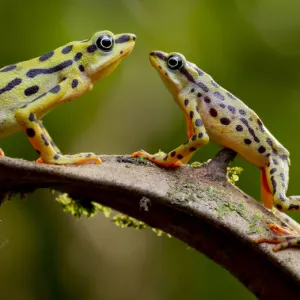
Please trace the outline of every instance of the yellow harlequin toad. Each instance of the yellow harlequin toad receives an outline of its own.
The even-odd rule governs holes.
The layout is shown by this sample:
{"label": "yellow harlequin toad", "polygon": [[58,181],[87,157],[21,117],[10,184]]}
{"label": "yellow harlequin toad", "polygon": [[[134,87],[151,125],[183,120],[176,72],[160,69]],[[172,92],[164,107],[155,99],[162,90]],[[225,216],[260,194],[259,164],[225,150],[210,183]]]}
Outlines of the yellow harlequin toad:
{"label": "yellow harlequin toad", "polygon": [[[262,200],[267,208],[272,208],[273,203],[279,211],[295,211],[300,210],[300,196],[286,196],[289,177],[289,153],[266,128],[256,113],[240,100],[219,85],[207,74],[192,63],[186,60],[182,54],[178,53],[169,54],[159,51],[152,51],[150,55],[150,61],[168,87],[174,98],[185,114],[188,140],[183,144],[166,154],[152,155],[142,150],[131,154],[135,157],[139,156],[144,157],[157,164],[165,167],[178,166],[187,163],[195,151],[208,143],[210,139],[223,146],[234,150],[252,164],[261,169],[261,186]],[[256,242],[263,242],[278,243],[274,250],[279,250],[292,245],[300,245],[300,235],[291,235],[295,232],[274,225],[269,226],[278,234],[282,233],[291,234],[287,237],[277,236],[271,239],[261,239]],[[300,226],[290,218],[283,214],[281,215],[277,210],[277,215],[290,225],[293,229],[300,233]]]}
{"label": "yellow harlequin toad", "polygon": [[[72,42],[67,44],[41,56],[24,62],[10,65],[0,69],[0,139],[21,130],[24,130],[30,142],[40,156],[39,162],[51,164],[82,164],[90,161],[101,163],[100,159],[93,153],[84,153],[72,155],[62,155],[52,140],[42,123],[41,118],[51,110],[63,103],[70,101],[91,90],[95,82],[110,74],[117,67],[121,60],[131,52],[134,46],[136,37],[132,34],[121,34],[115,35],[109,31],[101,31],[94,34],[90,39]],[[5,155],[0,148],[0,156]]]}

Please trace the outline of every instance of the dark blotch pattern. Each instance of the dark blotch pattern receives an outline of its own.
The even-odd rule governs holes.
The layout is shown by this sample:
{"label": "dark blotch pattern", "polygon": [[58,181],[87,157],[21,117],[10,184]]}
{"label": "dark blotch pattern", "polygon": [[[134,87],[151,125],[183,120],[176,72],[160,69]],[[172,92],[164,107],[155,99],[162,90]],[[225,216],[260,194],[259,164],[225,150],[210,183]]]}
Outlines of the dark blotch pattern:
{"label": "dark blotch pattern", "polygon": [[26,131],[26,135],[31,138],[35,136],[35,130],[32,128],[27,128]]}
{"label": "dark blotch pattern", "polygon": [[52,51],[50,52],[45,54],[39,57],[39,61],[43,62],[47,60],[53,56],[54,55],[54,51]]}
{"label": "dark blotch pattern", "polygon": [[242,125],[237,125],[236,128],[236,130],[240,132],[244,130],[243,129]]}
{"label": "dark blotch pattern", "polygon": [[275,176],[271,176],[271,181],[273,189],[273,194],[277,193],[276,192],[277,185],[275,180],[274,177]]}
{"label": "dark blotch pattern", "polygon": [[264,153],[266,150],[267,149],[263,146],[260,146],[258,149],[259,154],[260,153]]}
{"label": "dark blotch pattern", "polygon": [[196,148],[195,147],[191,147],[189,150],[191,151],[189,152],[192,152],[196,150]]}
{"label": "dark blotch pattern", "polygon": [[191,119],[194,117],[194,112],[192,111],[190,111],[189,115]]}
{"label": "dark blotch pattern", "polygon": [[44,142],[45,146],[49,146],[49,142],[48,141],[44,135],[45,134],[41,134],[41,137]]}
{"label": "dark blotch pattern", "polygon": [[211,103],[211,99],[207,96],[206,97],[205,95],[204,100],[206,103]]}
{"label": "dark blotch pattern", "polygon": [[198,128],[199,127],[203,126],[203,122],[199,119],[196,119],[195,124]]}
{"label": "dark blotch pattern", "polygon": [[252,143],[250,139],[244,139],[244,143],[248,145],[250,145]]}
{"label": "dark blotch pattern", "polygon": [[240,108],[239,113],[243,116],[247,115],[246,114],[245,110],[241,109]]}
{"label": "dark blotch pattern", "polygon": [[262,121],[259,119],[257,119],[257,122],[261,131],[261,132],[265,132],[265,131]]}
{"label": "dark blotch pattern", "polygon": [[77,87],[79,82],[77,81],[79,80],[75,79],[72,81],[72,87],[73,89]]}
{"label": "dark blotch pattern", "polygon": [[35,85],[30,87],[29,87],[25,89],[24,93],[26,96],[30,96],[38,92],[39,90],[39,86]]}
{"label": "dark blotch pattern", "polygon": [[34,122],[36,121],[35,115],[32,113],[30,113],[29,117],[29,121]]}
{"label": "dark blotch pattern", "polygon": [[172,151],[170,154],[171,157],[174,157],[176,155],[176,151]]}
{"label": "dark blotch pattern", "polygon": [[213,80],[211,80],[211,83],[214,87],[219,88],[220,86]]}
{"label": "dark blotch pattern", "polygon": [[236,108],[230,105],[227,106],[229,107],[227,107],[229,111],[233,114],[237,113],[236,112]]}
{"label": "dark blotch pattern", "polygon": [[252,136],[253,137],[255,142],[259,143],[260,141],[256,135],[253,129],[254,128],[251,128],[248,122],[245,118],[242,118],[240,119],[245,126],[246,124],[246,128],[247,127],[249,132]]}
{"label": "dark blotch pattern", "polygon": [[220,119],[220,123],[224,125],[228,126],[231,122],[229,118],[224,117]]}
{"label": "dark blotch pattern", "polygon": [[299,210],[300,207],[298,206],[300,205],[290,204],[289,209],[290,210]]}
{"label": "dark blotch pattern", "polygon": [[19,85],[20,83],[21,85],[22,80],[20,78],[16,78],[11,81],[4,87],[0,89],[0,94],[5,93],[3,92],[7,92],[11,90],[15,87]]}
{"label": "dark blotch pattern", "polygon": [[16,69],[17,66],[15,65],[10,65],[0,70],[0,72],[8,72],[13,70]]}
{"label": "dark blotch pattern", "polygon": [[273,147],[273,144],[271,139],[269,138],[267,138],[266,141],[267,142],[269,146]]}
{"label": "dark blotch pattern", "polygon": [[195,69],[199,76],[203,76],[204,74],[204,72],[197,67],[195,67]]}
{"label": "dark blotch pattern", "polygon": [[227,92],[227,96],[233,100],[237,100],[237,99],[234,95],[229,92]]}
{"label": "dark blotch pattern", "polygon": [[26,73],[27,77],[32,78],[33,78],[39,75],[44,74],[50,74],[61,71],[66,68],[72,65],[73,63],[73,61],[71,60],[67,60],[53,67],[46,69],[41,68],[39,69],[32,69],[30,70]]}
{"label": "dark blotch pattern", "polygon": [[187,68],[182,67],[180,70],[180,71],[188,80],[189,81],[193,83],[195,83],[195,81],[193,77],[186,69]]}
{"label": "dark blotch pattern", "polygon": [[54,93],[52,94],[57,94],[60,90],[60,85],[56,85],[56,86],[52,88],[49,92]]}
{"label": "dark blotch pattern", "polygon": [[92,44],[93,45],[89,45],[87,48],[87,52],[90,53],[94,53],[97,49],[96,45]]}
{"label": "dark blotch pattern", "polygon": [[189,102],[189,100],[187,99],[184,100],[184,105],[187,106],[188,106]]}
{"label": "dark blotch pattern", "polygon": [[198,82],[197,84],[204,92],[208,93],[209,92],[209,88],[203,83],[202,82]]}
{"label": "dark blotch pattern", "polygon": [[274,154],[278,154],[277,150],[275,148],[271,139],[269,138],[267,138],[266,141],[270,147],[271,147]]}
{"label": "dark blotch pattern", "polygon": [[202,95],[199,91],[197,94],[198,99],[199,98],[203,96]]}
{"label": "dark blotch pattern", "polygon": [[177,157],[178,159],[182,159],[184,157],[180,154],[178,154]]}
{"label": "dark blotch pattern", "polygon": [[73,45],[69,45],[65,47],[64,47],[61,52],[63,53],[61,54],[67,54],[71,52],[73,47]]}
{"label": "dark blotch pattern", "polygon": [[55,154],[55,156],[53,157],[56,161],[57,160],[61,157],[60,156],[59,154]]}
{"label": "dark blotch pattern", "polygon": [[156,51],[158,52],[153,52],[155,56],[164,61],[167,61],[167,56],[165,56],[162,52]]}
{"label": "dark blotch pattern", "polygon": [[83,53],[79,52],[75,54],[77,55],[74,56],[74,60],[77,61],[79,61],[81,59],[82,55],[82,54]]}
{"label": "dark blotch pattern", "polygon": [[123,35],[119,37],[115,40],[115,43],[118,43],[116,44],[120,43],[124,43],[129,41],[130,40],[130,36],[128,35]]}
{"label": "dark blotch pattern", "polygon": [[281,194],[280,193],[279,197],[282,202],[285,202],[286,201],[285,197]]}
{"label": "dark blotch pattern", "polygon": [[275,173],[277,169],[276,168],[272,168],[270,171],[270,173],[271,175]]}
{"label": "dark blotch pattern", "polygon": [[220,100],[224,101],[225,99],[225,97],[218,91],[216,91],[212,94],[214,94],[214,96]]}
{"label": "dark blotch pattern", "polygon": [[210,108],[209,112],[212,117],[217,117],[218,115],[217,110],[213,108]]}
{"label": "dark blotch pattern", "polygon": [[84,72],[85,70],[84,66],[83,65],[79,65],[78,67],[81,72]]}

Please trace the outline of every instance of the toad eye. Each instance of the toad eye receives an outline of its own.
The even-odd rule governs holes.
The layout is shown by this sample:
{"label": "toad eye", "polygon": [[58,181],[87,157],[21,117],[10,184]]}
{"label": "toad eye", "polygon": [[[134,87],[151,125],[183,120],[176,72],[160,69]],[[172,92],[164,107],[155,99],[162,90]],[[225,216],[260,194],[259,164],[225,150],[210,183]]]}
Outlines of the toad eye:
{"label": "toad eye", "polygon": [[109,35],[102,35],[97,39],[96,43],[97,47],[101,50],[105,52],[107,52],[111,51],[114,45],[114,41],[112,37]]}
{"label": "toad eye", "polygon": [[183,61],[182,58],[176,55],[173,55],[169,56],[167,60],[167,64],[168,68],[172,70],[176,70],[180,69],[183,65]]}

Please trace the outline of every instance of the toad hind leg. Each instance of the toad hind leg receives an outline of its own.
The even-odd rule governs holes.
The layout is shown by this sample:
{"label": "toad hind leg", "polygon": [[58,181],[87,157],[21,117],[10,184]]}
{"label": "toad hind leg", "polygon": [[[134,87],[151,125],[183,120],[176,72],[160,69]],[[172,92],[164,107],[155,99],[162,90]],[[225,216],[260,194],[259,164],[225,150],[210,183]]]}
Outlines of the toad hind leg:
{"label": "toad hind leg", "polygon": [[[190,101],[187,105],[183,105],[185,113],[190,117],[190,123],[187,122],[188,128],[188,137],[193,133],[193,135],[186,142],[175,149],[171,151],[165,155],[152,155],[142,150],[132,154],[133,157],[144,157],[156,164],[166,167],[170,167],[179,166],[188,162],[194,152],[202,146],[207,144],[209,142],[209,138],[207,134],[204,126],[200,116],[196,101]],[[191,126],[188,124],[192,124]]]}
{"label": "toad hind leg", "polygon": [[261,185],[262,193],[262,199],[266,207],[270,208],[270,199],[272,197],[277,209],[273,208],[272,211],[279,219],[285,223],[289,227],[284,227],[270,223],[269,228],[275,232],[275,236],[268,238],[261,238],[254,241],[257,243],[265,243],[278,244],[273,249],[273,251],[278,251],[294,246],[300,246],[300,225],[287,215],[277,210],[278,209],[282,211],[293,210],[299,210],[300,200],[300,196],[293,196],[287,197],[286,192],[288,184],[288,160],[281,158],[274,158],[270,160],[270,165],[262,170],[262,181]]}
{"label": "toad hind leg", "polygon": [[[99,164],[102,161],[93,153],[83,153],[65,156],[60,153],[52,141],[46,129],[42,128],[39,118],[44,115],[54,107],[68,100],[76,98],[83,93],[89,88],[87,84],[80,79],[66,79],[46,93],[43,94],[17,110],[15,115],[16,119],[26,134],[30,142],[40,155],[40,162],[51,164],[83,164],[91,161]],[[73,88],[74,84],[74,80],[76,80],[76,87]]]}

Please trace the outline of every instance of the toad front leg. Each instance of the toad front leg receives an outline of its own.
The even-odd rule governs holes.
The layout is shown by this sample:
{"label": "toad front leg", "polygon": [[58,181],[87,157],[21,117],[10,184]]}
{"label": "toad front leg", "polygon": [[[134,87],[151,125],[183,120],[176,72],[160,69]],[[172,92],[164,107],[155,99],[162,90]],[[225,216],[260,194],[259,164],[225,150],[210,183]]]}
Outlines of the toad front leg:
{"label": "toad front leg", "polygon": [[200,115],[196,99],[188,99],[182,95],[177,98],[182,104],[183,109],[186,115],[189,120],[189,122],[187,118],[187,130],[189,139],[183,144],[171,151],[165,155],[152,155],[142,150],[132,154],[133,157],[144,157],[156,164],[166,167],[182,166],[182,164],[186,164],[196,150],[205,145],[209,142],[209,138],[206,131]]}
{"label": "toad front leg", "polygon": [[58,164],[62,165],[67,164],[83,164],[91,161],[97,164],[101,163],[101,160],[93,153],[83,153],[72,155],[62,155],[58,149],[52,141],[50,136],[39,120],[44,115],[53,108],[69,100],[76,98],[91,88],[90,84],[80,78],[67,78],[51,89],[17,110],[15,114],[15,118],[25,132],[29,140],[32,145],[40,155],[38,162],[42,162],[50,164]]}

